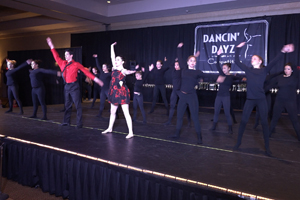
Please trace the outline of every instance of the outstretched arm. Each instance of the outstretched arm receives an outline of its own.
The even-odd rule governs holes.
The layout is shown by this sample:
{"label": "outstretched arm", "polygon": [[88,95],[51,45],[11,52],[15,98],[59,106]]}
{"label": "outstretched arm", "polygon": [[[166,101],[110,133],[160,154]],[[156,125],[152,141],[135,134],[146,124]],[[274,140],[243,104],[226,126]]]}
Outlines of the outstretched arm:
{"label": "outstretched arm", "polygon": [[118,42],[113,42],[115,43],[111,44],[111,61],[114,68],[115,66],[115,56],[116,58],[115,54],[114,47],[117,43]]}

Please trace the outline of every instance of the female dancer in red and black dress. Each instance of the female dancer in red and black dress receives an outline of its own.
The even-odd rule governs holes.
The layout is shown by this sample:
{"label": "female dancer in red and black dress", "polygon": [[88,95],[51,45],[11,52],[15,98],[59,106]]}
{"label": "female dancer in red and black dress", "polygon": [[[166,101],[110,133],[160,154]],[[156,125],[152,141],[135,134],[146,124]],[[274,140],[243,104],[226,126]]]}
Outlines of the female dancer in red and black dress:
{"label": "female dancer in red and black dress", "polygon": [[112,75],[112,73],[109,66],[107,64],[103,64],[101,69],[99,62],[97,58],[97,54],[94,54],[93,57],[94,57],[96,61],[96,65],[99,71],[100,75],[100,80],[102,80],[104,84],[101,89],[100,96],[100,103],[99,114],[96,116],[101,118],[102,117],[102,113],[104,109],[106,97],[108,100],[109,87]]}
{"label": "female dancer in red and black dress", "polygon": [[[251,61],[253,68],[248,67],[242,63],[240,61],[239,57],[241,49],[245,44],[245,42],[243,42],[237,46],[235,54],[235,63],[239,66],[241,70],[245,71],[247,79],[247,98],[243,110],[242,119],[240,123],[238,134],[237,142],[235,146],[234,145],[234,150],[237,150],[241,144],[242,137],[247,123],[253,108],[257,106],[259,110],[261,122],[263,129],[263,133],[265,145],[265,150],[267,155],[269,156],[272,154],[269,147],[269,132],[267,116],[268,114],[268,109],[267,104],[264,87],[264,82],[268,73],[272,67],[277,61],[281,56],[282,54],[278,55],[274,60],[265,67],[263,67],[263,62],[262,58],[256,55],[253,55]],[[285,45],[281,51],[283,53],[288,53],[293,51],[294,49],[293,45]]]}
{"label": "female dancer in red and black dress", "polygon": [[113,66],[111,77],[112,75],[112,77],[109,90],[108,100],[111,105],[111,108],[109,124],[108,128],[104,131],[102,132],[103,134],[107,133],[112,132],[116,116],[116,112],[119,104],[121,104],[122,109],[126,120],[129,132],[127,136],[125,137],[128,139],[133,137],[132,122],[132,120],[129,111],[130,96],[130,92],[128,88],[125,83],[126,74],[127,75],[134,73],[136,72],[134,71],[126,70],[123,66],[124,62],[122,57],[118,56],[116,57],[114,49],[114,45],[118,44],[116,42],[111,45],[111,58]]}
{"label": "female dancer in red and black dress", "polygon": [[61,71],[43,69],[38,67],[42,64],[40,60],[33,60],[31,63],[32,70],[30,72],[30,77],[32,89],[32,97],[34,111],[33,109],[33,114],[30,118],[37,118],[38,102],[39,101],[42,108],[43,114],[42,120],[47,120],[47,109],[45,101],[45,87],[43,81],[43,74],[50,74],[54,75],[61,76]]}
{"label": "female dancer in red and black dress", "polygon": [[[177,121],[176,130],[175,134],[170,137],[175,138],[179,138],[181,129],[182,128],[183,118],[184,113],[188,106],[190,111],[191,117],[195,127],[197,135],[197,143],[202,144],[201,126],[200,126],[198,113],[199,107],[198,97],[194,88],[198,83],[198,79],[210,76],[205,74],[201,71],[196,69],[196,56],[192,55],[188,57],[187,62],[188,67],[183,67],[187,65],[185,65],[181,57],[179,52],[178,62],[182,68],[181,79],[181,86],[178,92],[179,98],[177,109]],[[177,47],[181,49],[183,43],[180,43]]]}
{"label": "female dancer in red and black dress", "polygon": [[20,109],[20,113],[19,114],[23,115],[23,110],[22,103],[19,98],[18,88],[19,88],[18,84],[15,79],[16,72],[17,72],[25,66],[29,65],[31,62],[31,60],[30,59],[23,63],[19,66],[16,69],[15,67],[16,61],[7,59],[7,66],[8,70],[6,73],[8,90],[9,108],[10,109],[5,112],[6,113],[12,112],[13,108],[13,97],[16,100]]}
{"label": "female dancer in red and black dress", "polygon": [[228,133],[232,134],[233,133],[232,126],[232,121],[230,113],[230,109],[231,105],[230,100],[230,93],[229,89],[230,89],[234,80],[241,80],[241,78],[230,74],[231,65],[230,63],[226,63],[222,65],[222,69],[221,69],[219,61],[220,61],[220,54],[224,53],[223,52],[221,48],[217,53],[217,62],[216,66],[221,76],[226,77],[224,81],[225,82],[219,83],[219,89],[215,100],[214,109],[215,109],[214,114],[213,125],[211,129],[211,130],[215,130],[218,121],[218,117],[222,106],[223,105],[224,112],[227,120],[228,126]]}
{"label": "female dancer in red and black dress", "polygon": [[300,127],[297,114],[297,94],[296,92],[299,87],[299,71],[298,71],[296,66],[295,65],[292,69],[292,65],[289,63],[285,65],[284,70],[284,75],[281,75],[273,79],[272,82],[274,81],[277,85],[278,91],[276,97],[275,103],[273,109],[273,115],[270,126],[270,137],[274,130],[283,110],[285,108],[293,125],[295,131],[297,135],[299,142],[300,140]]}

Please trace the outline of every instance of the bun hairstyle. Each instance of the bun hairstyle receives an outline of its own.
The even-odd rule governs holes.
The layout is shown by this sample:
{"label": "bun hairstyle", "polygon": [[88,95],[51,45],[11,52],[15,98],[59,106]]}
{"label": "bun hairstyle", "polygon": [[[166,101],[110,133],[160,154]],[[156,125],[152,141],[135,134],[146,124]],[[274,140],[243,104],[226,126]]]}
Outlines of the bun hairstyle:
{"label": "bun hairstyle", "polygon": [[225,65],[229,68],[231,69],[231,63],[223,63],[223,65]]}

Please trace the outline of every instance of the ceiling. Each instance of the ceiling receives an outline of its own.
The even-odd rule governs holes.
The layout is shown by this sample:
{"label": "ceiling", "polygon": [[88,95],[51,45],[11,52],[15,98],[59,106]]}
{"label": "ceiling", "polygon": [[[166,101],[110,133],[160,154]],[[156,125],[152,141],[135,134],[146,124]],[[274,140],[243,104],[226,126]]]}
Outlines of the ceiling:
{"label": "ceiling", "polygon": [[0,0],[0,39],[11,37],[15,37],[46,32],[49,33],[65,33],[88,32],[96,27],[99,30],[105,30],[109,28],[111,24],[118,23],[123,23],[131,21],[141,20],[156,19],[164,17],[179,16],[185,15],[243,8],[253,9],[254,7],[287,3],[296,2],[300,0],[289,0],[285,1],[279,0],[111,0],[110,4],[103,0]]}

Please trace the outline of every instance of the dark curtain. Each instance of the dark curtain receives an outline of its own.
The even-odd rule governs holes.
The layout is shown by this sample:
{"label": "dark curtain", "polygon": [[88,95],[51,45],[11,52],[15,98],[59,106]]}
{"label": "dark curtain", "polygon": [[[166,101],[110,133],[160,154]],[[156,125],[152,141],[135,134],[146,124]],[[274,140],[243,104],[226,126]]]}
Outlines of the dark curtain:
{"label": "dark curtain", "polygon": [[[47,69],[60,70],[55,61],[49,48],[46,50],[37,50],[15,51],[8,51],[8,58],[17,61],[17,66],[22,63],[26,61],[27,59],[40,60],[43,62],[39,67]],[[62,78],[51,75],[44,75],[44,81],[46,92],[46,104],[60,104],[64,103],[63,88],[63,82]],[[24,106],[32,106],[31,87],[29,75],[29,71],[32,67],[29,65],[17,73],[17,78],[19,85],[19,95],[22,102]],[[82,53],[81,46],[77,48],[71,48],[74,53],[73,57],[75,61],[82,62]],[[64,55],[65,49],[56,49],[62,59],[64,59]],[[80,73],[79,76],[82,80],[82,76]]]}
{"label": "dark curtain", "polygon": [[45,192],[73,200],[142,200],[212,200],[241,199],[235,196],[205,188],[201,188],[194,185],[178,181],[177,182],[169,179],[131,170],[124,168],[79,157],[28,144],[18,142],[7,139],[3,139],[4,144],[3,167],[3,176],[15,181],[20,184],[32,187],[38,186]]}

